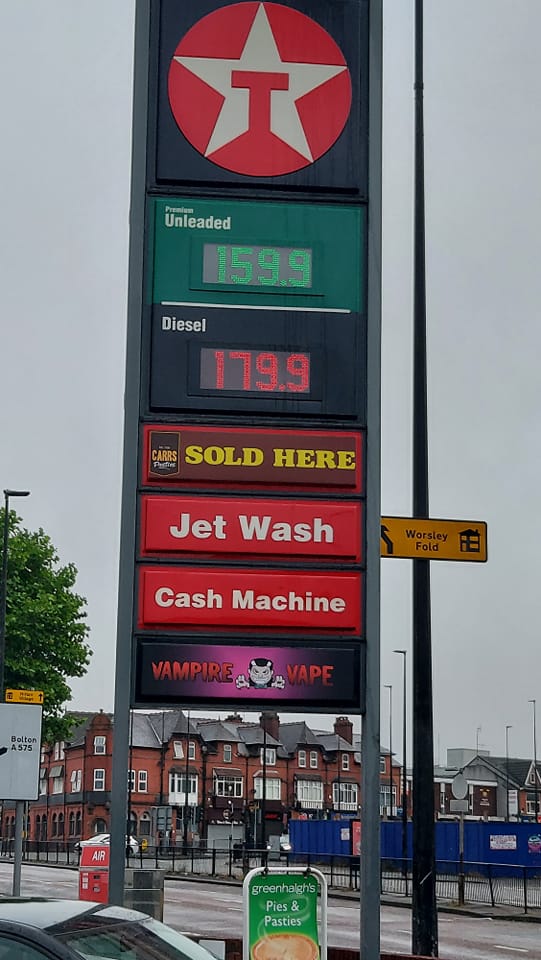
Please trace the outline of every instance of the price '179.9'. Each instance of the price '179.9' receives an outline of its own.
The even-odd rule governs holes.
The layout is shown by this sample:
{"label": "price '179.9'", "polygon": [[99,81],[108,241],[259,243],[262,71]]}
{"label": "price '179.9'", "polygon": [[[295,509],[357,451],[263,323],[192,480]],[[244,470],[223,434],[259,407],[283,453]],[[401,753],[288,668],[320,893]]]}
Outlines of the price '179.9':
{"label": "price '179.9'", "polygon": [[310,353],[282,351],[201,348],[200,361],[200,389],[207,390],[277,394],[300,394],[308,395],[310,391]]}

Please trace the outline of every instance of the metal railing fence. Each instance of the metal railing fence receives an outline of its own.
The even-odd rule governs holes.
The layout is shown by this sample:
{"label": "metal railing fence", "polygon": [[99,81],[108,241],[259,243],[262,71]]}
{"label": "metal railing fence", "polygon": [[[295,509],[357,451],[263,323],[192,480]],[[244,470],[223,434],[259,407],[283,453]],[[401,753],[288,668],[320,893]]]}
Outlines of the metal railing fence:
{"label": "metal railing fence", "polygon": [[[330,888],[343,891],[358,891],[360,857],[306,854],[301,853],[279,854],[273,851],[248,849],[239,843],[231,843],[221,847],[170,845],[155,846],[149,845],[136,856],[126,854],[130,866],[151,866],[163,869],[168,873],[188,876],[225,877],[241,880],[246,872],[256,866],[268,864],[317,866],[326,876]],[[440,902],[514,908],[525,913],[534,910],[541,911],[541,868],[518,865],[449,861],[436,861],[436,895]],[[81,855],[74,842],[59,839],[46,841],[23,841],[23,859],[28,862],[40,862],[77,867]],[[406,898],[411,897],[412,887],[411,861],[381,859],[380,880],[382,894]],[[13,839],[0,840],[0,857],[7,858],[13,856]]]}

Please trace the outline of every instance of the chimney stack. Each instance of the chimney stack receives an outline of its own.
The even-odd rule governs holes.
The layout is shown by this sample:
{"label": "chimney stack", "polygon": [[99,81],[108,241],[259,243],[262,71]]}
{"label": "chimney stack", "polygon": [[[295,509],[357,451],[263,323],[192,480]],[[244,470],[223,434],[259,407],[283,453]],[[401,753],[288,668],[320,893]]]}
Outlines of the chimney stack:
{"label": "chimney stack", "polygon": [[353,744],[353,725],[351,720],[347,717],[337,717],[334,723],[334,732],[350,744]]}
{"label": "chimney stack", "polygon": [[262,729],[266,731],[267,735],[272,736],[275,740],[279,740],[279,729],[280,723],[278,714],[275,712],[265,711],[260,716],[260,725]]}

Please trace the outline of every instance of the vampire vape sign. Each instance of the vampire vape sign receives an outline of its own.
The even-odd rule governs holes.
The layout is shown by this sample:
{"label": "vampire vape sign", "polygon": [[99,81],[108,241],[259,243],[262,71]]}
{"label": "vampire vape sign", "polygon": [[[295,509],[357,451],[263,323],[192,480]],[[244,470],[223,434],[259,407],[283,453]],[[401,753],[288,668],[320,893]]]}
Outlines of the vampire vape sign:
{"label": "vampire vape sign", "polygon": [[363,646],[346,641],[327,646],[271,645],[210,644],[165,642],[145,639],[137,640],[137,700],[142,703],[180,702],[226,705],[241,709],[255,709],[278,705],[282,708],[316,709],[320,712],[337,708],[353,713],[359,712]]}

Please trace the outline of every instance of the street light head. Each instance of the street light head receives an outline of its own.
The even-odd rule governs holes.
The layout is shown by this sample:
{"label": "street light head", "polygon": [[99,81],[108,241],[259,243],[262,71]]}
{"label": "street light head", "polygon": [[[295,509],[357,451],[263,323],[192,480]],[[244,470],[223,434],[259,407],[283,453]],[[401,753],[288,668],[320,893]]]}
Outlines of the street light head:
{"label": "street light head", "polygon": [[10,498],[19,497],[26,497],[30,495],[30,491],[25,491],[8,489],[4,489],[3,493],[6,499]]}
{"label": "street light head", "polygon": [[396,649],[392,652],[405,655],[407,654],[407,650],[403,649]]}

